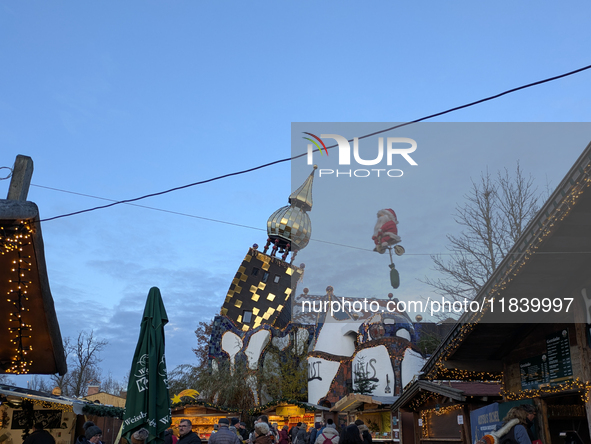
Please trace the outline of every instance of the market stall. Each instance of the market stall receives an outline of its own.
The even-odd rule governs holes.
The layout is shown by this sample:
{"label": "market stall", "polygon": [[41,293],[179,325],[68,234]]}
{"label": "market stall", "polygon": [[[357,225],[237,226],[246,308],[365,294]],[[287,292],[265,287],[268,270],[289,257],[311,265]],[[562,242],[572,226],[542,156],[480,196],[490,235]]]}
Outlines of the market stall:
{"label": "market stall", "polygon": [[55,438],[56,444],[72,444],[75,440],[76,420],[78,415],[83,414],[84,402],[50,394],[6,385],[0,385],[0,444],[20,444],[24,440],[23,436],[33,432],[34,423],[42,423],[45,429]]}
{"label": "market stall", "polygon": [[313,427],[316,422],[322,422],[325,418],[325,413],[328,413],[329,409],[324,407],[316,406],[306,403],[287,403],[283,403],[264,406],[257,409],[260,414],[267,415],[271,424],[276,424],[279,431],[286,425],[290,429],[298,423],[306,424],[308,428]]}
{"label": "market stall", "polygon": [[398,396],[392,397],[355,394],[350,394],[335,403],[331,410],[340,414],[346,414],[346,423],[348,424],[358,420],[362,420],[369,430],[373,441],[384,442],[399,442],[399,438],[398,421],[397,417],[392,415],[391,405],[398,399]]}
{"label": "market stall", "polygon": [[186,419],[192,422],[192,431],[199,435],[202,440],[208,440],[211,434],[214,429],[214,425],[218,423],[221,418],[230,418],[238,415],[216,407],[210,406],[209,404],[196,402],[197,403],[188,404],[172,409],[172,422],[171,426],[173,430],[174,434],[178,436],[178,426],[181,420]]}

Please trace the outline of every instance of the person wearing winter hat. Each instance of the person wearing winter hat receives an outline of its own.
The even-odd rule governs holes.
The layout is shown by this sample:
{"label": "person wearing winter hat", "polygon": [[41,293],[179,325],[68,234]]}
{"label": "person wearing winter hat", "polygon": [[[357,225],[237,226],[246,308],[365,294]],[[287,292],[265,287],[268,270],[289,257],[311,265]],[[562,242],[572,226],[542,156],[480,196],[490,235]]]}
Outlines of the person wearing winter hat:
{"label": "person wearing winter hat", "polygon": [[219,425],[219,429],[218,432],[210,436],[208,443],[211,444],[241,444],[241,441],[238,437],[237,433],[229,430],[230,421],[226,418],[222,418],[218,421]]}
{"label": "person wearing winter hat", "polygon": [[260,421],[255,424],[255,437],[254,444],[273,444],[275,441],[273,436],[270,432],[269,425],[265,422]]}
{"label": "person wearing winter hat", "polygon": [[98,427],[94,425],[87,428],[85,433],[85,437],[87,441],[93,444],[99,444],[102,437],[102,430]]}

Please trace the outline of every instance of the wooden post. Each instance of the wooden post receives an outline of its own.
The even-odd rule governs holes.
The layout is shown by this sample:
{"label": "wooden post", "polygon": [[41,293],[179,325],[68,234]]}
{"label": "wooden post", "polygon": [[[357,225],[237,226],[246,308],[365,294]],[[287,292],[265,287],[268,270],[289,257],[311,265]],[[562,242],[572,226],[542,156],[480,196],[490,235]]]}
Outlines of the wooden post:
{"label": "wooden post", "polygon": [[[581,365],[581,373],[579,376],[582,381],[591,381],[591,350],[587,343],[586,331],[587,321],[586,312],[587,308],[583,296],[583,289],[580,289],[572,295],[577,303],[574,308],[574,317],[577,346],[579,353]],[[585,407],[589,432],[591,436],[591,394],[586,398]],[[585,289],[586,294],[591,293],[591,286],[587,286]]]}
{"label": "wooden post", "polygon": [[534,401],[537,413],[535,420],[536,422],[536,429],[538,432],[538,438],[544,443],[551,444],[551,441],[549,425],[549,421],[546,402],[541,398],[534,398]]}
{"label": "wooden post", "polygon": [[12,176],[7,197],[8,200],[26,201],[30,185],[33,172],[33,162],[31,157],[21,155],[17,155],[14,165]]}

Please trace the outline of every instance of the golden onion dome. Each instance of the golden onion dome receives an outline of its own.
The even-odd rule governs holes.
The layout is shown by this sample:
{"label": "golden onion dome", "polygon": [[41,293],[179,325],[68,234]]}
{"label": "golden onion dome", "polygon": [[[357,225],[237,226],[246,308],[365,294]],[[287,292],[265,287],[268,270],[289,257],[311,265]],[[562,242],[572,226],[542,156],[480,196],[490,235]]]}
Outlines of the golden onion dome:
{"label": "golden onion dome", "polygon": [[267,222],[267,232],[270,239],[275,240],[279,240],[279,248],[285,248],[289,243],[291,251],[297,251],[305,247],[309,242],[311,235],[311,222],[307,212],[311,210],[312,206],[312,188],[314,172],[318,167],[314,164],[314,169],[303,184],[291,194],[288,200],[290,205],[281,208],[274,212],[269,218]]}

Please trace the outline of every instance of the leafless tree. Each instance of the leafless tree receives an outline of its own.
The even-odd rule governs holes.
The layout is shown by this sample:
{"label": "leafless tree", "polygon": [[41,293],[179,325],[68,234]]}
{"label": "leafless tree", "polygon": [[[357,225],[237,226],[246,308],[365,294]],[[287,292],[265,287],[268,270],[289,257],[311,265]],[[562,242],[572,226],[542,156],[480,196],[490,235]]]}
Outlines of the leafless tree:
{"label": "leafless tree", "polygon": [[0,374],[0,384],[10,385],[14,385],[14,381],[11,379],[5,374]]}
{"label": "leafless tree", "polygon": [[73,342],[68,338],[65,339],[64,344],[69,371],[63,376],[53,375],[52,380],[54,384],[61,388],[63,395],[79,397],[86,396],[88,385],[91,381],[99,381],[101,373],[100,369],[98,365],[101,362],[100,353],[109,342],[105,340],[100,340],[95,337],[93,331],[87,332],[83,331],[79,333],[77,340]]}
{"label": "leafless tree", "polygon": [[106,378],[102,378],[100,385],[100,390],[103,392],[118,396],[120,396],[121,392],[125,390],[127,386],[120,382],[114,379],[110,371]]}
{"label": "leafless tree", "polygon": [[38,375],[32,375],[27,382],[27,388],[38,391],[43,392],[51,392],[52,388],[51,383],[45,377]]}
{"label": "leafless tree", "polygon": [[449,243],[448,250],[452,253],[449,258],[439,255],[432,256],[435,271],[439,272],[442,277],[435,279],[426,278],[422,281],[433,287],[437,293],[451,301],[469,299],[473,299],[484,284],[498,267],[522,233],[527,224],[537,212],[540,195],[531,176],[525,176],[518,162],[513,175],[506,169],[493,177],[488,173],[482,173],[478,181],[472,181],[472,186],[468,194],[464,196],[466,201],[463,205],[456,206],[455,220],[462,229],[460,235],[447,235]]}

